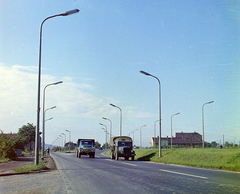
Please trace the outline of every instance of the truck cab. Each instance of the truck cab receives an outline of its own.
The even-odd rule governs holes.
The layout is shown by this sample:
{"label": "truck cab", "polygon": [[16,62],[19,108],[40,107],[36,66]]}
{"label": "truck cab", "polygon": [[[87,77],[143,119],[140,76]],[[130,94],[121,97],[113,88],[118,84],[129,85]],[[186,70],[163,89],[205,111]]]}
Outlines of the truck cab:
{"label": "truck cab", "polygon": [[135,152],[133,151],[133,147],[132,142],[133,144],[131,137],[125,136],[116,136],[118,137],[113,137],[110,141],[111,159],[119,160],[119,157],[124,157],[126,161],[127,160],[131,157],[132,161],[134,161]]}
{"label": "truck cab", "polygon": [[78,139],[77,146],[78,144],[77,153],[77,157],[80,158],[81,158],[81,155],[89,155],[90,158],[94,158],[95,156],[95,150],[94,146],[95,144],[95,140],[93,139]]}

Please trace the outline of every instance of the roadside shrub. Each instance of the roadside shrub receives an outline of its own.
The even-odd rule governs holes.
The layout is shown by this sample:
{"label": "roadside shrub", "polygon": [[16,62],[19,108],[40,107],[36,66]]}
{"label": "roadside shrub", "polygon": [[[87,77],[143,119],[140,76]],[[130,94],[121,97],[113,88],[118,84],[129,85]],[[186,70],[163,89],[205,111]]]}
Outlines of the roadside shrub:
{"label": "roadside shrub", "polygon": [[9,140],[11,139],[2,133],[0,137],[0,158],[4,158],[15,159],[17,158],[16,152],[14,147],[15,143],[16,142]]}

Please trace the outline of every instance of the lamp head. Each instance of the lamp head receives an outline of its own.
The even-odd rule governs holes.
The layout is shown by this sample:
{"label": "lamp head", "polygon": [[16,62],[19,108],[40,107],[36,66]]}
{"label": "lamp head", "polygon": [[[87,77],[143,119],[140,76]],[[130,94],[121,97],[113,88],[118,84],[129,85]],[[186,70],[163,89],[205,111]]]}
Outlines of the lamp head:
{"label": "lamp head", "polygon": [[78,9],[74,9],[74,10],[67,11],[59,15],[65,16],[72,15],[70,14],[78,13],[80,11]]}
{"label": "lamp head", "polygon": [[64,82],[60,81],[53,84],[56,85]]}
{"label": "lamp head", "polygon": [[146,72],[141,70],[142,71],[138,71],[141,73],[148,76],[150,76],[152,75]]}
{"label": "lamp head", "polygon": [[116,107],[115,105],[110,103],[111,106]]}

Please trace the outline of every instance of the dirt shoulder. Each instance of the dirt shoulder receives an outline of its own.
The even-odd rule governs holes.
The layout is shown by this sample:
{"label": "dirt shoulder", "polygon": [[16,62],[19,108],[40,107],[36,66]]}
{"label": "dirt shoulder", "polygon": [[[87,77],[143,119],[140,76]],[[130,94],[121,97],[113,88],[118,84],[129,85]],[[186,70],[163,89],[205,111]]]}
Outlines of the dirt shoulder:
{"label": "dirt shoulder", "polygon": [[48,155],[44,160],[48,160],[47,161],[46,165],[48,169],[44,170],[30,172],[20,173],[15,172],[15,168],[25,165],[29,165],[32,164],[35,158],[34,155],[28,155],[26,156],[22,156],[18,158],[19,159],[15,161],[11,161],[7,163],[0,163],[0,176],[14,175],[19,174],[33,173],[37,173],[46,171],[53,170],[57,169],[54,161],[51,156]]}

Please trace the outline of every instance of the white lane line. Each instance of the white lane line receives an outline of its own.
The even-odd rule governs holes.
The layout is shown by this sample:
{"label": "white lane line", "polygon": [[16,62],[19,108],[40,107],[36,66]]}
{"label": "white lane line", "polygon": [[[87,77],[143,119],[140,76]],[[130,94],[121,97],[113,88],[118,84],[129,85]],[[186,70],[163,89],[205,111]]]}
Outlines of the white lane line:
{"label": "white lane line", "polygon": [[[121,162],[121,163],[133,166],[137,166],[137,165],[129,163],[119,161],[117,162]],[[111,161],[115,161],[117,160],[107,159],[106,160]]]}
{"label": "white lane line", "polygon": [[207,179],[209,178],[205,177],[194,175],[182,173],[177,172],[173,171],[166,170],[158,169],[161,171],[172,173],[176,174],[180,174],[181,175],[194,177],[203,179]]}
{"label": "white lane line", "polygon": [[130,165],[133,166],[137,166],[137,165],[129,163],[121,162],[124,164]]}

